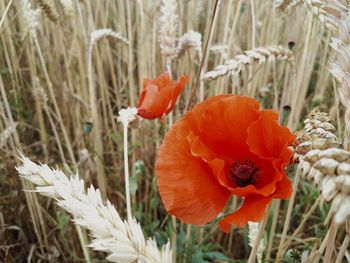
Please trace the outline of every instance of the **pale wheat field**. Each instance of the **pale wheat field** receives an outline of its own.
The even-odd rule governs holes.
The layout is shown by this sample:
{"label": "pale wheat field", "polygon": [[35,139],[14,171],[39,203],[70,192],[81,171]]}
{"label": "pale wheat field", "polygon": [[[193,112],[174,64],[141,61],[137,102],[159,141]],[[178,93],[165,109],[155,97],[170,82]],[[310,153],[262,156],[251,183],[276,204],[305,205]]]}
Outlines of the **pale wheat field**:
{"label": "pale wheat field", "polygon": [[350,0],[54,0],[0,0],[0,262],[111,262],[130,263],[281,262],[334,263],[350,262]]}

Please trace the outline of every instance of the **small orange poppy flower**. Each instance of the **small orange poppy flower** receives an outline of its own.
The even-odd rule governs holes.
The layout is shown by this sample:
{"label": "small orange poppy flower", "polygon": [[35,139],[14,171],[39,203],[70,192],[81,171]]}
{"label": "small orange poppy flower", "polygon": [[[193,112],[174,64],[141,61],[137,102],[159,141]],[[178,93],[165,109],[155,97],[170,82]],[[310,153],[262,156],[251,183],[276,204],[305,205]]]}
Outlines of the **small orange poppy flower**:
{"label": "small orange poppy flower", "polygon": [[294,141],[295,137],[287,128],[279,125],[277,121],[278,114],[271,110],[260,110],[258,102],[254,99],[244,96],[230,95],[220,95],[208,99],[196,106],[182,118],[177,121],[168,132],[160,148],[156,165],[156,172],[160,194],[167,211],[186,223],[202,225],[214,219],[222,210],[232,195],[243,198],[243,202],[240,208],[219,221],[220,228],[226,232],[230,231],[232,224],[242,228],[249,221],[259,221],[263,218],[266,208],[273,198],[286,199],[290,197],[292,190],[291,184],[286,175],[284,169],[291,159],[292,153],[288,146]]}
{"label": "small orange poppy flower", "polygon": [[167,114],[172,111],[174,107],[178,97],[183,90],[185,86],[189,79],[189,76],[182,76],[179,81],[171,80],[168,73],[163,73],[153,80],[145,79],[143,82],[143,88],[137,104],[138,110],[138,115],[146,119],[153,119],[161,117]]}

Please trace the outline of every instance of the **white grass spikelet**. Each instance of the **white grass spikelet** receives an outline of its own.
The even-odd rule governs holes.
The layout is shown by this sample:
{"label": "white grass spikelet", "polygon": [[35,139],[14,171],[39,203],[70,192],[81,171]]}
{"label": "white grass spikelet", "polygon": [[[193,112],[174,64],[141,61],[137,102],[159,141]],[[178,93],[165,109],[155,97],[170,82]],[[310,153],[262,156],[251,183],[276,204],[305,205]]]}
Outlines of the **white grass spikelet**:
{"label": "white grass spikelet", "polygon": [[185,54],[186,50],[190,48],[194,48],[198,54],[199,60],[203,59],[202,58],[202,35],[198,32],[193,31],[191,30],[183,35],[179,40],[179,42],[178,46],[176,50],[176,55],[174,55],[178,58]]}
{"label": "white grass spikelet", "polygon": [[145,240],[140,226],[134,218],[123,221],[120,217],[114,206],[107,200],[105,205],[102,199],[100,191],[91,186],[86,191],[84,187],[84,181],[80,179],[78,175],[74,175],[69,178],[59,169],[52,169],[45,165],[38,165],[23,155],[20,158],[22,165],[16,168],[20,176],[26,179],[36,185],[35,191],[41,194],[54,198],[59,206],[73,215],[73,222],[78,225],[87,229],[91,232],[92,236],[91,248],[109,254],[106,259],[112,262],[129,263],[138,262],[167,263],[172,261],[172,253],[169,243],[159,251],[154,239]]}
{"label": "white grass spikelet", "polygon": [[129,107],[125,109],[121,109],[119,112],[118,121],[123,123],[122,124],[125,126],[128,126],[130,122],[131,122],[135,121],[138,117],[137,112],[138,114],[138,112],[137,108],[133,107]]}
{"label": "white grass spikelet", "polygon": [[60,0],[60,2],[63,7],[64,12],[67,16],[72,17],[76,16],[75,15],[75,10],[74,5],[72,0]]}
{"label": "white grass spikelet", "polygon": [[161,16],[159,20],[159,24],[160,28],[159,33],[159,37],[161,52],[161,54],[169,59],[172,59],[176,53],[176,43],[178,35],[178,24],[179,18],[177,14],[177,4],[176,0],[162,0],[161,9]]}
{"label": "white grass spikelet", "polygon": [[21,11],[21,15],[23,26],[22,38],[24,39],[28,34],[33,37],[36,38],[36,31],[39,25],[39,17],[41,13],[41,9],[32,9],[32,6],[29,0],[20,0]]}
{"label": "white grass spikelet", "polygon": [[[249,245],[250,247],[254,247],[256,239],[258,234],[259,228],[260,223],[254,222],[249,221],[248,224],[249,231],[248,235],[249,241]],[[257,252],[257,259],[258,263],[261,263],[264,250],[265,250],[265,243],[263,238],[262,238],[259,243],[258,249]]]}
{"label": "white grass spikelet", "polygon": [[214,79],[235,73],[238,73],[243,70],[246,66],[254,64],[258,64],[269,63],[276,60],[287,60],[291,62],[294,60],[292,52],[287,48],[280,46],[272,46],[268,47],[261,47],[246,51],[241,54],[237,55],[232,59],[226,61],[224,65],[219,65],[212,71],[205,73],[204,78],[205,80]]}
{"label": "white grass spikelet", "polygon": [[121,35],[120,33],[116,32],[111,29],[106,28],[104,29],[99,29],[92,32],[91,32],[90,36],[91,46],[104,37],[111,37],[115,38],[125,44],[129,44],[128,40]]}
{"label": "white grass spikelet", "polygon": [[6,142],[10,137],[16,130],[16,128],[18,124],[16,123],[14,123],[14,124],[8,127],[0,133],[0,149],[4,146]]}

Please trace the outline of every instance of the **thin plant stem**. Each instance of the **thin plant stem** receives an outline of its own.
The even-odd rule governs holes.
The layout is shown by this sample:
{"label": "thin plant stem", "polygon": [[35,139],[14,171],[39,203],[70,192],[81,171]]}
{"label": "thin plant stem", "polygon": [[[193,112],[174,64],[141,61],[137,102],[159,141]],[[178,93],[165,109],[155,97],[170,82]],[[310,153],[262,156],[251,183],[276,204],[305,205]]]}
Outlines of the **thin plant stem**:
{"label": "thin plant stem", "polygon": [[314,263],[318,262],[320,255],[322,255],[324,250],[325,250],[326,246],[329,236],[330,232],[328,231],[324,239],[321,244],[319,249],[314,251],[310,256],[307,262],[305,263]]}
{"label": "thin plant stem", "polygon": [[123,135],[124,155],[124,167],[125,187],[125,195],[127,211],[127,216],[128,220],[132,220],[131,205],[130,193],[129,176],[129,171],[128,152],[128,126],[127,124],[123,124]]}
{"label": "thin plant stem", "polygon": [[[176,255],[177,237],[177,226],[176,217],[172,215],[171,218],[172,229],[171,238],[171,243],[173,247],[173,259],[172,257],[173,263],[176,263]],[[173,79],[172,74],[172,59],[168,58],[166,60],[166,66],[169,76],[170,79]],[[169,130],[173,124],[174,120],[173,115],[173,111],[171,111],[168,116],[169,118]]]}
{"label": "thin plant stem", "polygon": [[297,189],[297,187],[299,183],[301,174],[301,170],[299,169],[297,169],[297,170],[293,185],[293,190],[292,195],[289,202],[288,206],[287,213],[283,229],[279,246],[276,258],[276,262],[280,262],[282,257],[282,252],[285,240],[286,240],[287,232],[288,231],[291,219],[292,211],[294,205]]}
{"label": "thin plant stem", "polygon": [[0,29],[2,25],[5,20],[6,17],[9,9],[13,1],[14,0],[10,0],[8,4],[9,5],[7,5],[2,17],[1,16],[0,25]]}
{"label": "thin plant stem", "polygon": [[209,48],[209,44],[211,37],[211,36],[218,12],[221,0],[216,0],[214,6],[211,23],[206,42],[204,48],[202,59],[200,65],[199,70],[196,77],[195,83],[192,89],[191,90],[189,99],[187,103],[186,110],[189,110],[191,105],[192,100],[195,94],[195,91],[197,87],[201,80],[200,79],[200,78],[202,75],[203,68],[206,60],[205,57],[208,56]]}
{"label": "thin plant stem", "polygon": [[301,230],[305,224],[306,222],[310,217],[318,206],[322,198],[322,196],[319,196],[314,203],[305,216],[303,216],[303,220],[302,221],[298,227],[288,239],[283,248],[283,253],[286,251],[292,240]]}
{"label": "thin plant stem", "polygon": [[90,39],[89,47],[87,51],[87,63],[88,83],[90,99],[90,104],[92,121],[94,126],[94,144],[96,155],[94,159],[97,165],[97,175],[98,185],[100,189],[103,198],[106,199],[106,187],[104,167],[102,162],[103,146],[101,135],[102,132],[100,122],[99,113],[96,93],[93,80],[92,59],[93,44]]}
{"label": "thin plant stem", "polygon": [[273,242],[274,238],[273,239],[275,232],[277,226],[278,216],[280,208],[281,202],[278,198],[275,202],[273,211],[274,211],[273,217],[270,230],[268,244],[267,246],[265,260],[268,261],[269,261],[272,247]]}
{"label": "thin plant stem", "polygon": [[334,248],[334,244],[337,232],[337,224],[336,224],[333,219],[329,229],[330,233],[327,243],[324,259],[324,262],[331,262],[332,255]]}
{"label": "thin plant stem", "polygon": [[342,244],[339,250],[335,263],[341,263],[347,248],[348,248],[350,240],[350,235],[348,234],[347,234],[344,239]]}

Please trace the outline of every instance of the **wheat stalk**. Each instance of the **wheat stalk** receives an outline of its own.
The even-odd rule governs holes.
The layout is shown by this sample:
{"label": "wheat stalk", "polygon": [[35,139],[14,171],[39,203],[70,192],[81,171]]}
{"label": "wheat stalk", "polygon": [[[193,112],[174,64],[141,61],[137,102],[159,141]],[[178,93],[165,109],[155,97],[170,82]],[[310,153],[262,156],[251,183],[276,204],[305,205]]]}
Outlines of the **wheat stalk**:
{"label": "wheat stalk", "polygon": [[90,33],[90,37],[88,45],[87,54],[87,65],[88,83],[90,106],[91,109],[90,112],[94,126],[93,138],[94,140],[96,156],[95,155],[94,159],[97,165],[97,171],[98,175],[97,177],[99,186],[102,192],[102,195],[105,196],[106,192],[106,187],[105,172],[103,162],[103,149],[104,147],[102,141],[102,128],[100,117],[100,110],[98,106],[98,99],[97,94],[94,83],[93,76],[93,69],[92,58],[93,48],[97,41],[107,36],[115,38],[125,44],[129,42],[118,33],[110,29],[100,29],[94,31]]}
{"label": "wheat stalk", "polygon": [[206,72],[203,79],[209,80],[235,73],[238,73],[244,69],[247,65],[270,63],[277,60],[287,60],[293,62],[294,58],[292,52],[287,48],[280,46],[272,46],[270,47],[261,47],[246,51],[241,54],[237,55],[232,59],[226,61],[224,65],[219,65],[212,71]]}
{"label": "wheat stalk", "polygon": [[134,262],[143,263],[151,262],[156,263],[166,263],[171,262],[172,254],[169,242],[160,250],[159,250],[154,239],[145,240],[140,226],[134,218],[123,221],[114,207],[108,199],[104,205],[100,191],[91,186],[85,191],[84,183],[77,174],[68,178],[60,169],[52,169],[45,165],[38,165],[23,155],[20,158],[22,165],[16,168],[20,176],[33,183],[36,187],[34,191],[44,195],[55,199],[58,205],[72,215],[75,224],[87,229],[91,232],[92,236],[90,247],[95,250],[104,252],[109,254],[106,259],[112,262],[130,263]]}
{"label": "wheat stalk", "polygon": [[13,2],[13,0],[10,0],[7,5],[4,11],[3,12],[2,16],[0,20],[0,29],[2,25],[5,20],[5,19],[7,16],[9,10]]}

